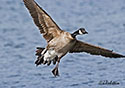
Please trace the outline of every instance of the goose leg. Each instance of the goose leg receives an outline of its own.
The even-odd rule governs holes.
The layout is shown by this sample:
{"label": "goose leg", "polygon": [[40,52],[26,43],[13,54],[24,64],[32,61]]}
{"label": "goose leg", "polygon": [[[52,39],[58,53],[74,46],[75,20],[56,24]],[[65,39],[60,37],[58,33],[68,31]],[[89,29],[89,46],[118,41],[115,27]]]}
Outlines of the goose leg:
{"label": "goose leg", "polygon": [[59,67],[59,62],[57,62],[56,66],[52,71],[52,72],[55,77],[58,76],[59,76],[58,65]]}
{"label": "goose leg", "polygon": [[59,72],[58,69],[60,60],[59,57],[57,63],[55,67],[52,71],[52,72],[55,77],[58,76],[59,76]]}

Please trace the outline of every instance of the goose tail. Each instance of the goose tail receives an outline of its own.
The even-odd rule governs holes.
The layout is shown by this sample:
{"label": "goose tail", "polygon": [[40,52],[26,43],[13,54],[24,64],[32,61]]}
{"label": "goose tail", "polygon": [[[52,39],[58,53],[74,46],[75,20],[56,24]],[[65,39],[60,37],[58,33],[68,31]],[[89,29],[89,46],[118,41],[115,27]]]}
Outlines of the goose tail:
{"label": "goose tail", "polygon": [[36,53],[35,55],[38,56],[36,61],[35,62],[36,66],[41,65],[39,64],[43,63],[44,59],[43,61],[44,56],[41,54],[42,52],[45,48],[41,47],[37,47],[36,50],[37,48]]}

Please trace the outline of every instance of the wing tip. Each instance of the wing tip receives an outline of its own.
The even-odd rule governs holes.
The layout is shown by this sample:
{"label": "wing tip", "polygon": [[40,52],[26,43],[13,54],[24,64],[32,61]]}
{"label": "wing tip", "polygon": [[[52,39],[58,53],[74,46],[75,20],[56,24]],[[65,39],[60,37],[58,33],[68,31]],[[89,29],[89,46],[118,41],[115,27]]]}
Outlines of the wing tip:
{"label": "wing tip", "polygon": [[112,57],[110,58],[125,58],[125,55],[117,54],[112,54]]}

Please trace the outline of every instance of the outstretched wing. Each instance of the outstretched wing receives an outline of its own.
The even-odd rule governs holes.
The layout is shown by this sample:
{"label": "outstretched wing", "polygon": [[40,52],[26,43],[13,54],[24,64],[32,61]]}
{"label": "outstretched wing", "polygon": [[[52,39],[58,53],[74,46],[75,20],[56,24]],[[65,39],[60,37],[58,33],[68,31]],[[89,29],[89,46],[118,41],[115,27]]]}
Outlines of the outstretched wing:
{"label": "outstretched wing", "polygon": [[47,41],[48,42],[56,36],[60,35],[61,30],[60,29],[58,26],[46,12],[33,0],[23,0],[25,5],[29,11],[34,21],[34,22],[38,27],[41,33],[42,35],[43,33],[43,36]]}
{"label": "outstretched wing", "polygon": [[75,45],[70,51],[70,53],[85,52],[93,55],[100,55],[105,57],[116,58],[125,57],[125,56],[121,55],[122,54],[114,53],[113,51],[106,49],[96,46],[90,44],[80,41],[77,40]]}

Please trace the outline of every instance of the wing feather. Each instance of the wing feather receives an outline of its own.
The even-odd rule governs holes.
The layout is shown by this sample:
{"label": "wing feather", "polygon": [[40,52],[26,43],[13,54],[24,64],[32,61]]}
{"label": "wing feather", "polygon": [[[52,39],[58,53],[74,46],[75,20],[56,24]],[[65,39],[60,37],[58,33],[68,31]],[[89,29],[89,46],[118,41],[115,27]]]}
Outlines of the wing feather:
{"label": "wing feather", "polygon": [[84,52],[94,55],[100,55],[106,57],[114,58],[125,57],[125,56],[121,55],[122,54],[115,53],[111,50],[110,50],[103,48],[93,45],[80,41],[77,40],[77,41],[75,45],[70,51],[70,53],[73,53]]}
{"label": "wing feather", "polygon": [[47,41],[48,42],[52,39],[58,35],[60,35],[61,29],[59,27],[47,13],[33,0],[23,0],[25,5],[29,11],[34,21],[34,22],[39,29],[41,34],[43,34],[43,36]]}

